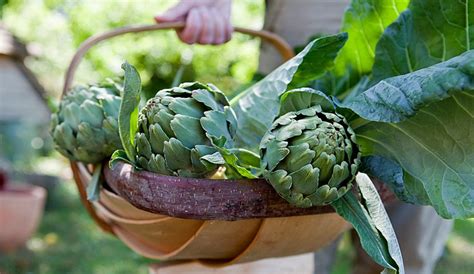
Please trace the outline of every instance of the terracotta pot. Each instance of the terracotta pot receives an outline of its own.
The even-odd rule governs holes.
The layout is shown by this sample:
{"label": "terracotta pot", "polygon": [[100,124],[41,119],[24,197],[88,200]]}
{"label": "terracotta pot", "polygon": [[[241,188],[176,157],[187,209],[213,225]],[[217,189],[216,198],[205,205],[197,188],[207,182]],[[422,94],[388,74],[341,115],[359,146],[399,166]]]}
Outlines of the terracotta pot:
{"label": "terracotta pot", "polygon": [[9,251],[21,246],[28,240],[35,231],[41,219],[43,213],[46,196],[46,192],[44,188],[30,185],[9,185],[0,192],[0,222],[1,226],[0,233],[0,251]]}

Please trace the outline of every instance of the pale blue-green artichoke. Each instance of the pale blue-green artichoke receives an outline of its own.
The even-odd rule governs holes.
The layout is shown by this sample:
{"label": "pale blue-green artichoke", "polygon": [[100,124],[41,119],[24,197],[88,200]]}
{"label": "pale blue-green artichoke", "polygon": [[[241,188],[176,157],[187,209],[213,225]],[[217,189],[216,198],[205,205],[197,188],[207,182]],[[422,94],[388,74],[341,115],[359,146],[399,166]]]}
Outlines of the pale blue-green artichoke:
{"label": "pale blue-green artichoke", "polygon": [[228,148],[232,147],[236,126],[236,119],[235,115],[228,105],[225,95],[214,86],[201,84],[196,83],[184,83],[177,87],[160,91],[148,101],[145,107],[141,109],[138,121],[138,130],[135,137],[136,159],[138,166],[150,171],[166,175],[200,178],[212,175],[220,165],[212,160],[217,158],[217,162],[222,162],[222,158],[217,151],[212,142],[218,142]]}
{"label": "pale blue-green artichoke", "polygon": [[121,87],[111,81],[97,86],[84,86],[76,87],[63,97],[60,103],[58,111],[51,116],[51,133],[57,150],[69,159],[86,163],[98,163],[111,156],[114,151],[122,147],[118,130],[118,116],[121,100]]}
{"label": "pale blue-green artichoke", "polygon": [[290,203],[299,207],[309,207],[329,204],[342,196],[350,189],[360,162],[360,155],[355,140],[355,134],[342,116],[336,113],[324,112],[319,105],[301,110],[289,112],[276,119],[271,128],[262,139],[260,149],[264,176],[279,194]]}

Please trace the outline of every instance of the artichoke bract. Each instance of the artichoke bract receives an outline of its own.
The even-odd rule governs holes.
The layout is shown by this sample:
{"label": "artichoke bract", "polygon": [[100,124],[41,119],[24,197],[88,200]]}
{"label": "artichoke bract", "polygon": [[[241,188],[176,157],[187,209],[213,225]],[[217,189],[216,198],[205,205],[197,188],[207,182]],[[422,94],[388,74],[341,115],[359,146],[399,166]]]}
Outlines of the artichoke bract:
{"label": "artichoke bract", "polygon": [[319,105],[301,110],[288,112],[275,120],[270,130],[266,133],[261,142],[260,149],[262,160],[262,167],[264,176],[279,194],[290,203],[299,207],[309,207],[329,204],[342,196],[351,188],[353,180],[357,172],[360,161],[360,154],[355,143],[355,134],[341,115],[330,112],[324,112]]}
{"label": "artichoke bract", "polygon": [[96,85],[76,87],[63,97],[60,103],[58,111],[51,116],[51,134],[57,150],[69,159],[86,163],[98,163],[111,156],[114,151],[122,148],[118,128],[118,116],[121,100],[121,87],[110,80],[109,82],[95,86]]}
{"label": "artichoke bract", "polygon": [[220,166],[205,159],[202,157],[213,155],[219,156],[217,151],[212,142],[218,140],[225,143],[225,147],[229,148],[233,146],[233,139],[236,127],[236,119],[235,115],[228,105],[225,95],[214,86],[195,83],[184,83],[177,87],[160,91],[141,109],[138,119],[138,128],[135,138],[136,162],[140,167],[150,171],[166,175],[200,178],[210,176]]}

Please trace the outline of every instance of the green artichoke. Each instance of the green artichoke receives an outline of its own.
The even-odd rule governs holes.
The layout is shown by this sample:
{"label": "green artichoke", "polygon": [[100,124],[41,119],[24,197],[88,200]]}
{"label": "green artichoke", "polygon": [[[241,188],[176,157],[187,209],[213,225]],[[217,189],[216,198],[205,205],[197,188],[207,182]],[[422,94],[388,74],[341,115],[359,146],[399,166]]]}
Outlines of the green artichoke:
{"label": "green artichoke", "polygon": [[177,87],[160,91],[148,101],[145,107],[141,109],[138,119],[138,128],[135,138],[136,163],[140,167],[150,171],[166,175],[200,178],[212,175],[219,166],[215,161],[209,160],[219,158],[218,163],[222,158],[214,146],[214,142],[225,143],[224,147],[231,148],[236,127],[236,119],[235,115],[228,105],[225,95],[215,87],[211,85],[196,83],[184,83]]}
{"label": "green artichoke", "polygon": [[118,115],[121,102],[121,87],[110,80],[109,82],[96,86],[95,85],[76,87],[66,95],[65,95],[60,103],[58,111],[51,116],[51,133],[57,150],[69,159],[86,163],[98,163],[111,156],[114,151],[121,148],[121,142],[119,137],[118,124]]}
{"label": "green artichoke", "polygon": [[308,207],[329,204],[344,195],[351,187],[360,162],[360,153],[355,142],[355,134],[349,126],[343,116],[336,113],[324,112],[319,105],[297,111],[291,111],[277,118],[263,138],[260,145],[261,163],[264,176],[279,194],[290,203],[299,207]]}

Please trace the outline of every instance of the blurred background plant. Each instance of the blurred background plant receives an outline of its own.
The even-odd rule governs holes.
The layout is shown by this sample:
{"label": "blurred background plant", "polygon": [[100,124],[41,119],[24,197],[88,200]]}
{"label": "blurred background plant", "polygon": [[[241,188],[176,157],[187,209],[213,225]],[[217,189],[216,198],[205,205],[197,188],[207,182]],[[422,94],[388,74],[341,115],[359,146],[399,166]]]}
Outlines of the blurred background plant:
{"label": "blurred background plant", "polygon": [[[90,36],[112,29],[129,25],[150,24],[154,23],[153,16],[175,4],[178,1],[130,0],[117,1],[111,0],[92,1],[56,0],[0,0],[0,24],[26,45],[28,54],[20,61],[34,74],[44,90],[43,94],[51,110],[55,110],[59,100],[65,72],[72,57],[79,45]],[[259,40],[245,35],[236,34],[230,42],[222,46],[192,46],[180,43],[173,30],[126,35],[105,41],[90,50],[79,67],[75,77],[75,84],[95,83],[107,77],[116,78],[122,74],[121,65],[125,59],[137,68],[142,78],[145,97],[152,97],[158,90],[170,87],[178,71],[182,72],[181,82],[195,80],[214,83],[231,96],[252,79],[257,66]],[[0,162],[10,167],[10,177],[18,182],[31,178],[30,173],[45,173],[51,175],[62,173],[65,177],[70,177],[63,158],[54,152],[47,124],[43,121],[30,122],[15,118],[0,122]],[[263,23],[263,1],[242,0],[236,3],[233,12],[234,24],[252,28],[260,28]],[[2,97],[13,92],[3,85]],[[18,96],[17,107],[21,105],[21,96]],[[6,107],[2,107],[0,114],[7,112]],[[1,106],[8,106],[4,100]]]}
{"label": "blurred background plant", "polygon": [[[76,82],[81,83],[96,82],[105,77],[115,77],[122,73],[120,66],[125,59],[137,68],[142,78],[145,92],[150,95],[161,89],[171,86],[174,77],[181,66],[185,66],[183,81],[195,80],[215,83],[223,90],[230,92],[252,79],[257,66],[257,58],[259,41],[248,36],[236,34],[230,42],[222,46],[191,46],[180,43],[173,31],[158,32],[126,35],[106,41],[91,50],[83,62],[76,76]],[[178,1],[128,0],[119,1],[109,0],[94,1],[52,0],[16,0],[7,2],[3,10],[3,20],[8,29],[28,45],[33,56],[27,60],[27,64],[38,77],[50,96],[58,98],[62,83],[61,79],[68,64],[77,47],[86,39],[92,35],[123,26],[153,23],[153,15],[173,5]],[[234,25],[260,29],[263,23],[263,1],[242,0],[236,2],[233,8]]]}
{"label": "blurred background plant", "polygon": [[[7,165],[17,173],[37,173],[59,176],[61,182],[54,191],[49,191],[46,212],[39,230],[23,249],[13,253],[0,255],[0,272],[21,273],[146,273],[149,261],[134,253],[113,237],[101,232],[81,205],[75,188],[71,181],[71,176],[66,159],[53,151],[46,123],[30,124],[24,121],[11,121],[7,123],[0,123],[0,166]],[[69,62],[78,46],[91,35],[122,26],[153,23],[153,15],[163,11],[177,2],[152,0],[97,0],[0,0],[0,22],[26,45],[30,54],[24,61],[26,65],[36,76],[43,87],[49,107],[53,110],[57,104],[65,71]],[[259,40],[243,35],[236,34],[230,42],[222,46],[191,46],[180,43],[172,31],[127,35],[109,40],[93,48],[83,61],[76,76],[76,83],[94,83],[106,77],[121,75],[120,65],[125,59],[138,68],[148,97],[160,89],[170,86],[178,70],[184,70],[182,81],[196,80],[214,83],[231,96],[253,80],[258,62]],[[474,268],[474,220],[457,221],[443,257],[434,273],[471,273]],[[263,25],[264,0],[235,0],[232,15],[234,25],[258,29]],[[354,252],[346,238],[339,247],[340,250],[333,273],[348,273]],[[28,181],[29,177],[24,175],[14,179]]]}

